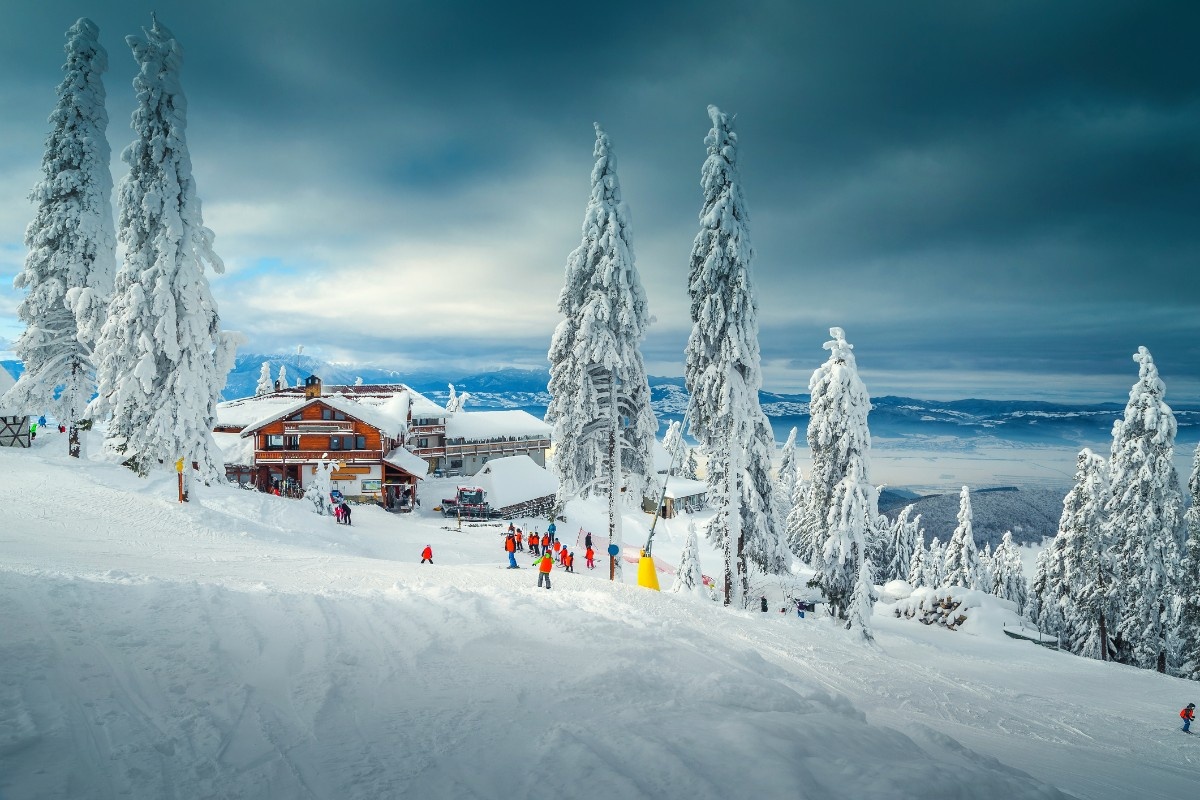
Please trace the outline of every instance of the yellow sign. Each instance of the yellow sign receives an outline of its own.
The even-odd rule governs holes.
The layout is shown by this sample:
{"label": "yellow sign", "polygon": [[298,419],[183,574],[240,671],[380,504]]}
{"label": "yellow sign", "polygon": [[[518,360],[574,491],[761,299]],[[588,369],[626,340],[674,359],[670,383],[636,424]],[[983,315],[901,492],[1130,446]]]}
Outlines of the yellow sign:
{"label": "yellow sign", "polygon": [[184,467],[184,460],[185,459],[181,458],[176,461],[175,466],[177,472],[182,474]]}

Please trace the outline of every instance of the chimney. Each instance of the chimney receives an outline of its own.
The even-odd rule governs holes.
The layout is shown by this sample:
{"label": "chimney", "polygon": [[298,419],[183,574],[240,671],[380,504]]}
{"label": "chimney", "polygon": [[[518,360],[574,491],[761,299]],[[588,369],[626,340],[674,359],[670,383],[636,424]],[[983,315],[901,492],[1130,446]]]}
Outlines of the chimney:
{"label": "chimney", "polygon": [[314,375],[309,375],[304,381],[305,395],[305,399],[319,398],[322,394],[322,386],[320,378]]}

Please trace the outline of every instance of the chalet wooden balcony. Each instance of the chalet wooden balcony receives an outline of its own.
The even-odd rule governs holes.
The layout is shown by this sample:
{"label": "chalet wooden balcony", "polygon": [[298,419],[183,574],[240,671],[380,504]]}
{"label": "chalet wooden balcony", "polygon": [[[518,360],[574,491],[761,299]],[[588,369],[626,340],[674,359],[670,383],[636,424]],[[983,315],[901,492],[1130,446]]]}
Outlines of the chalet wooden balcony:
{"label": "chalet wooden balcony", "polygon": [[445,435],[445,425],[415,425],[411,426],[411,435],[418,436]]}
{"label": "chalet wooden balcony", "polygon": [[304,420],[300,421],[284,421],[284,435],[308,435],[354,433],[355,422],[351,421],[317,420]]}
{"label": "chalet wooden balcony", "polygon": [[[448,457],[454,457],[472,455],[514,454],[531,450],[545,450],[550,448],[550,438],[534,438],[532,439],[510,439],[482,442],[468,442],[456,444],[446,444],[440,451]],[[417,451],[418,456],[422,453]]]}
{"label": "chalet wooden balcony", "polygon": [[306,463],[319,461],[323,458],[332,461],[341,461],[348,464],[361,463],[377,463],[381,461],[384,454],[378,450],[297,450],[274,449],[270,450],[256,450],[255,455],[256,464]]}

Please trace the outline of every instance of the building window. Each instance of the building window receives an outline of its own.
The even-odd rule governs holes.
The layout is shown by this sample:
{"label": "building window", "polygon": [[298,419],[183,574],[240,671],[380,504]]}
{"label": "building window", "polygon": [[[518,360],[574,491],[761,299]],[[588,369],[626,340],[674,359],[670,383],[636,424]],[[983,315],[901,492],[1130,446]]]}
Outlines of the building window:
{"label": "building window", "polygon": [[334,411],[334,420],[345,421],[346,417],[344,413],[340,411]]}
{"label": "building window", "polygon": [[297,413],[289,418],[292,421],[301,421],[302,419],[302,411],[301,413]]}
{"label": "building window", "polygon": [[452,459],[450,462],[450,469],[460,469],[463,467],[463,463],[462,459]]}
{"label": "building window", "polygon": [[284,450],[298,451],[300,448],[300,437],[297,435],[284,436]]}
{"label": "building window", "polygon": [[330,439],[330,450],[339,450],[341,442],[341,437],[336,436],[332,436]]}
{"label": "building window", "polygon": [[365,436],[357,436],[355,439],[355,449],[362,450],[366,450],[366,440]]}
{"label": "building window", "polygon": [[427,438],[422,438],[418,440],[418,448],[428,448],[429,446]]}
{"label": "building window", "polygon": [[332,413],[331,409],[327,408],[321,408],[321,416],[322,420],[332,420]]}
{"label": "building window", "polygon": [[263,438],[265,438],[265,449],[270,450],[278,450],[283,448],[283,435],[268,435]]}

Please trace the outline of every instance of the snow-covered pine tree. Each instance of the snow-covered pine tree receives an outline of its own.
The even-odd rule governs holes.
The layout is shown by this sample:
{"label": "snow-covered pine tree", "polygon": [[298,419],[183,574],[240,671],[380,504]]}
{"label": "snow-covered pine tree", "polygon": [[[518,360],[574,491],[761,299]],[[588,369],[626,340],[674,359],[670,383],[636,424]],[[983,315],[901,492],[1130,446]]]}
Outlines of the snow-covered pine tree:
{"label": "snow-covered pine tree", "polygon": [[923,534],[920,529],[920,515],[911,518],[914,507],[909,504],[901,511],[891,529],[891,544],[889,548],[891,559],[882,576],[885,581],[894,579],[907,580],[911,573],[912,562],[917,552],[919,543],[923,545]]}
{"label": "snow-covered pine tree", "polygon": [[873,641],[873,634],[871,626],[871,619],[874,604],[877,599],[872,581],[872,568],[869,560],[863,559],[856,577],[847,615],[846,628],[856,630],[861,638],[865,641]]}
{"label": "snow-covered pine tree", "polygon": [[620,480],[626,491],[626,503],[640,507],[643,498],[656,484],[651,450],[659,426],[650,405],[650,393],[640,346],[652,321],[635,262],[628,208],[622,200],[616,161],[606,132],[596,123],[595,165],[591,175],[591,193],[582,224],[582,242],[568,257],[564,287],[560,295],[559,309],[565,316],[556,329],[548,355],[550,375],[546,420],[554,426],[555,462],[560,481],[560,497],[565,498],[582,490],[586,497],[588,484],[601,474],[607,458],[607,440],[597,435],[585,436],[585,426],[607,414],[603,388],[594,378],[599,372],[609,377],[629,403],[620,409],[618,427],[622,443]]}
{"label": "snow-covered pine tree", "polygon": [[965,588],[977,590],[986,588],[981,582],[980,567],[977,548],[973,535],[973,515],[968,487],[963,485],[960,495],[960,508],[957,516],[958,524],[947,544],[943,562],[942,587],[960,586]]}
{"label": "snow-covered pine tree", "polygon": [[17,315],[27,326],[12,347],[25,366],[24,372],[5,396],[5,405],[47,412],[69,427],[68,450],[71,456],[80,456],[78,428],[95,387],[93,348],[102,326],[113,284],[115,252],[111,202],[110,150],[106,137],[107,117],[102,73],[107,69],[107,53],[98,41],[98,27],[83,17],[66,31],[64,78],[57,88],[58,101],[48,120],[51,126],[42,163],[42,177],[29,196],[37,208],[24,238],[28,251],[23,270],[15,276],[14,287],[28,291],[17,307]]}
{"label": "snow-covered pine tree", "polygon": [[354,382],[355,387],[356,386],[361,386],[364,384],[364,380],[361,376],[357,376]]}
{"label": "snow-covered pine tree", "polygon": [[1001,544],[991,555],[991,582],[989,590],[991,594],[1016,603],[1018,614],[1023,613],[1028,599],[1028,588],[1023,574],[1020,554],[1012,538],[1011,532],[1005,531]]}
{"label": "snow-covered pine tree", "polygon": [[920,586],[930,586],[930,582],[925,579],[925,564],[928,557],[928,551],[925,546],[923,534],[917,541],[910,563],[909,571],[906,580],[914,589]]}
{"label": "snow-covered pine tree", "polygon": [[1179,608],[1178,636],[1182,658],[1179,669],[1180,676],[1193,680],[1200,680],[1200,444],[1194,453],[1192,470],[1188,485],[1191,503],[1185,515],[1187,537],[1181,569],[1182,576],[1179,583]]}
{"label": "snow-covered pine tree", "polygon": [[1086,448],[1079,453],[1073,487],[1064,499],[1064,505],[1056,538],[1060,539],[1063,571],[1060,603],[1063,615],[1062,646],[1079,655],[1105,660],[1111,656],[1110,641],[1116,614],[1112,593],[1113,584],[1113,566],[1109,552],[1112,546],[1104,521],[1104,507],[1110,494],[1105,460]]}
{"label": "snow-covered pine tree", "polygon": [[989,541],[985,546],[984,550],[978,553],[979,567],[979,587],[981,591],[991,592],[993,580],[993,557],[994,555]]}
{"label": "snow-covered pine tree", "polygon": [[705,449],[710,503],[717,511],[708,528],[709,539],[724,552],[724,603],[744,608],[748,590],[748,560],[770,574],[789,568],[790,558],[778,529],[770,473],[774,442],[770,424],[758,401],[761,379],[756,300],[750,272],[753,253],[737,162],[737,136],[728,117],[712,105],[708,109],[713,126],[705,140],[708,154],[702,169],[703,203],[699,218],[701,228],[694,241],[689,269],[689,293],[693,326],[686,349],[685,378],[690,394],[688,414],[691,434]]}
{"label": "snow-covered pine tree", "polygon": [[1168,613],[1173,601],[1180,557],[1183,507],[1178,477],[1172,461],[1177,426],[1174,414],[1163,400],[1165,388],[1149,351],[1142,346],[1132,358],[1139,363],[1139,378],[1132,388],[1123,419],[1114,423],[1112,451],[1109,462],[1111,493],[1105,507],[1107,536],[1112,542],[1118,599],[1117,650],[1120,661],[1164,672],[1170,667]]}
{"label": "snow-covered pine tree", "polygon": [[453,384],[449,384],[449,394],[446,406],[446,411],[450,413],[455,413],[461,411],[470,397],[470,394],[466,392],[458,394]]}
{"label": "snow-covered pine tree", "polygon": [[[842,328],[830,328],[832,339],[822,346],[831,352],[828,360],[814,372],[810,380],[810,420],[807,433],[812,462],[804,502],[788,516],[788,540],[793,552],[820,572],[818,565],[828,533],[827,523],[833,508],[834,488],[846,475],[852,458],[856,458],[863,472],[863,481],[869,481],[870,436],[867,419],[870,408],[869,396],[858,374],[852,345],[848,343]],[[877,499],[869,510],[867,521],[873,525],[878,514]],[[850,568],[851,580],[859,568],[856,562]]]}
{"label": "snow-covered pine tree", "polygon": [[262,396],[274,392],[274,385],[271,376],[271,365],[269,361],[264,361],[261,365],[259,378],[256,385],[255,396]]}
{"label": "snow-covered pine tree", "polygon": [[940,541],[938,537],[934,537],[931,541],[923,559],[923,571],[924,585],[933,588],[939,588],[943,585],[945,573],[945,547]]}
{"label": "snow-covered pine tree", "polygon": [[[834,487],[826,527],[829,532],[814,566],[816,571],[809,585],[821,588],[826,598],[830,613],[842,619],[849,619],[852,605],[860,599],[856,597],[856,582],[862,579],[862,566],[870,564],[866,540],[871,508],[877,505],[877,491],[865,478],[863,466],[859,455],[851,454],[845,477]],[[871,583],[872,575],[867,573],[867,584]]]}
{"label": "snow-covered pine tree", "polygon": [[681,471],[681,476],[691,480],[698,480],[699,471],[699,466],[696,454],[696,448],[691,447],[687,447],[685,459]]}
{"label": "snow-covered pine tree", "polygon": [[1065,591],[1062,551],[1063,542],[1057,536],[1037,555],[1034,577],[1029,589],[1028,617],[1042,631],[1056,634],[1061,637],[1064,626],[1061,601]]}
{"label": "snow-covered pine tree", "polygon": [[288,381],[286,366],[285,364],[281,364],[277,375],[276,382],[280,389],[285,389],[290,388]]}
{"label": "snow-covered pine tree", "polygon": [[319,515],[331,515],[333,511],[331,494],[332,486],[332,474],[336,466],[335,462],[328,460],[328,453],[323,453],[317,464],[315,473],[311,482],[305,492],[304,497],[313,505],[315,513]]}
{"label": "snow-covered pine tree", "polygon": [[687,461],[687,446],[683,439],[683,427],[681,421],[672,421],[669,425],[663,439],[663,445],[669,460],[669,467],[668,474],[674,476],[681,476]]}
{"label": "snow-covered pine tree", "polygon": [[131,122],[136,138],[121,156],[131,169],[119,190],[119,239],[125,249],[125,262],[117,273],[113,298],[96,349],[99,390],[92,412],[110,415],[105,447],[143,476],[160,463],[170,466],[179,458],[197,465],[204,480],[224,480],[224,470],[211,435],[216,403],[232,365],[239,337],[220,331],[218,313],[203,270],[206,263],[220,274],[224,266],[212,249],[213,233],[203,225],[185,137],[187,104],[180,85],[181,49],[171,33],[155,19],[143,37],[126,37],[140,69],[133,82],[138,100]]}
{"label": "snow-covered pine tree", "polygon": [[689,522],[687,536],[671,592],[694,596],[705,601],[711,601],[712,597],[703,583],[703,576],[699,559],[697,531],[694,522]]}
{"label": "snow-covered pine tree", "polygon": [[798,465],[796,459],[796,440],[798,433],[798,427],[793,427],[781,450],[780,463],[777,474],[777,481],[780,491],[780,495],[785,501],[789,508],[796,483]]}

